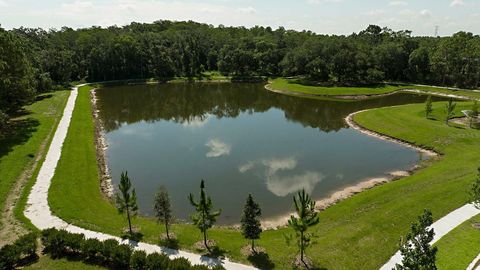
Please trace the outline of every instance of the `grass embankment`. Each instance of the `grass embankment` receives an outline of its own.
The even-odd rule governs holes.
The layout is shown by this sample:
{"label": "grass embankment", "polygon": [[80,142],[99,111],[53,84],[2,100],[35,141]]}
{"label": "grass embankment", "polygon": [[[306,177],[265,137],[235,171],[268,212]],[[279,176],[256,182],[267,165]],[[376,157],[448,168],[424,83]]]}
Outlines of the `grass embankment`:
{"label": "grass embankment", "polygon": [[406,85],[379,85],[376,87],[338,87],[318,86],[301,84],[301,82],[297,80],[281,78],[278,78],[271,81],[270,87],[276,90],[285,91],[303,94],[312,95],[337,96],[373,95],[387,94],[396,91],[404,89],[414,89],[429,92],[434,92],[446,94],[454,94],[467,97],[480,98],[480,93],[467,90],[450,90],[442,88],[425,86],[417,86],[405,84]]}
{"label": "grass embankment", "polygon": [[[475,175],[480,153],[480,131],[446,126],[443,121],[425,119],[422,104],[379,109],[359,114],[355,118],[359,123],[369,128],[431,148],[445,155],[412,176],[366,191],[329,208],[320,214],[320,224],[311,230],[317,235],[316,242],[308,251],[318,266],[330,269],[377,269],[395,253],[400,236],[407,232],[412,221],[426,208],[431,209],[436,220],[467,202],[467,192]],[[127,222],[100,193],[98,174],[95,155],[93,132],[94,128],[91,115],[88,87],[82,87],[80,91],[67,138],[63,147],[63,152],[50,191],[49,199],[53,212],[67,221],[86,228],[119,235]],[[284,234],[292,232],[288,229],[265,231],[258,244],[265,247],[276,268],[289,270],[296,248],[285,244]],[[238,261],[247,262],[246,258],[240,254],[240,248],[246,244],[239,231],[223,228],[215,228],[209,234],[230,257]],[[191,225],[176,225],[173,229],[178,237],[181,249],[190,249],[193,243],[201,239],[201,234]],[[140,217],[134,221],[144,235],[143,241],[158,243],[158,237],[164,230],[152,220]],[[440,119],[443,114],[444,103],[434,103],[434,115]],[[458,111],[469,107],[469,103],[463,103],[458,107]]]}
{"label": "grass embankment", "polygon": [[[15,201],[5,201],[18,194],[12,194],[12,192],[23,192],[21,186],[17,190],[13,190],[21,175],[29,179],[21,179],[26,186],[31,186],[46,153],[46,149],[50,142],[56,126],[61,116],[69,94],[69,91],[59,91],[40,95],[34,103],[25,107],[24,114],[11,120],[11,130],[4,139],[0,139],[0,209],[4,209],[7,203],[12,205]],[[11,217],[5,220],[5,213],[2,212],[2,218],[0,218],[0,225],[3,229],[8,224],[2,222],[11,222]],[[17,211],[19,203],[16,203],[15,213],[24,211],[23,210]],[[20,201],[26,196],[21,196]],[[13,229],[10,225],[7,229]]]}

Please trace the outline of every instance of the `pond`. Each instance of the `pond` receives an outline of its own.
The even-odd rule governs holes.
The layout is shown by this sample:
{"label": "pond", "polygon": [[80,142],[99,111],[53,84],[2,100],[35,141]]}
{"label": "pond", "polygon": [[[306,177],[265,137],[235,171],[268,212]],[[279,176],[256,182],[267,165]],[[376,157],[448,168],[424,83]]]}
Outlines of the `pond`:
{"label": "pond", "polygon": [[151,215],[154,195],[159,186],[164,185],[170,193],[175,217],[180,220],[187,220],[193,209],[186,198],[190,192],[198,197],[200,181],[205,180],[208,194],[212,197],[215,207],[223,210],[219,224],[238,224],[246,197],[250,192],[261,206],[264,219],[271,219],[292,212],[292,196],[303,187],[316,199],[324,198],[332,193],[370,178],[382,176],[389,172],[409,169],[423,157],[415,150],[364,135],[348,127],[344,120],[347,115],[358,110],[400,104],[424,102],[427,97],[413,94],[397,94],[368,100],[348,102],[310,99],[287,96],[266,91],[262,84],[238,84],[220,83],[180,84],[141,85],[108,87],[97,91],[100,116],[104,124],[108,146],[107,157],[114,185],[118,185],[121,172],[128,171],[137,193],[140,212],[145,215]]}

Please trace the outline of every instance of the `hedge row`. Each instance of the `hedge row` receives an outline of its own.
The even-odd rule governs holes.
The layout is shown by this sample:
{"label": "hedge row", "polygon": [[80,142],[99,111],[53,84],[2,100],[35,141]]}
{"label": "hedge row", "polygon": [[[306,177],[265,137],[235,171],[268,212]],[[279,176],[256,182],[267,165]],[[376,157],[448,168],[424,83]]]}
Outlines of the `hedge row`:
{"label": "hedge row", "polygon": [[[172,270],[187,270],[191,269],[198,270],[210,270],[206,265],[192,265],[186,258],[177,258],[172,260],[164,254],[154,253],[148,255],[143,251],[134,250],[130,245],[125,244],[121,244],[116,240],[112,239],[101,241],[94,239],[86,239],[83,234],[70,233],[64,230],[53,229],[47,229],[42,232],[42,241],[44,248],[44,253],[50,254],[52,258],[58,258],[68,256],[77,256],[87,263],[119,269],[146,270],[157,270],[161,269]],[[217,266],[213,269],[223,269],[223,266]]]}
{"label": "hedge row", "polygon": [[13,244],[3,246],[0,250],[0,269],[13,269],[23,261],[26,260],[33,259],[37,257],[36,253],[37,245],[37,235],[34,233],[30,233],[21,237]]}

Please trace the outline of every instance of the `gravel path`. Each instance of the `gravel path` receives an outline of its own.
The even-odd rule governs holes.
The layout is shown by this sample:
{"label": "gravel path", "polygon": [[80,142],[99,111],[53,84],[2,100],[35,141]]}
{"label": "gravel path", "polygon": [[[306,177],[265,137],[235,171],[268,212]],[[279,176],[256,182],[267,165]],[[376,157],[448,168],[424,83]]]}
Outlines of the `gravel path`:
{"label": "gravel path", "polygon": [[33,225],[40,229],[45,229],[54,227],[58,229],[64,229],[73,233],[83,233],[86,238],[95,238],[101,240],[112,239],[116,239],[120,242],[131,244],[135,249],[147,251],[147,253],[162,252],[168,255],[172,258],[181,257],[187,258],[193,264],[197,264],[216,265],[221,264],[227,269],[237,270],[256,269],[254,267],[232,262],[227,259],[220,260],[184,251],[170,249],[140,242],[139,243],[125,240],[106,234],[88,230],[72,225],[53,215],[48,204],[48,191],[50,186],[51,180],[54,175],[56,167],[61,155],[62,146],[67,134],[68,129],[74,108],[78,92],[78,88],[84,85],[79,85],[72,90],[68,100],[62,117],[53,138],[51,144],[33,187],[28,198],[27,205],[24,214],[31,221]]}

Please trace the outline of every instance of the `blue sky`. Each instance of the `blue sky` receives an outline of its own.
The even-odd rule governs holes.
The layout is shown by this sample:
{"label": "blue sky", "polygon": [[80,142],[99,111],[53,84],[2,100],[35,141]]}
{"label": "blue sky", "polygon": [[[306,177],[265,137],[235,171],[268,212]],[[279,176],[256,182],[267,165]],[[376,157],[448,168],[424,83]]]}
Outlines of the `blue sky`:
{"label": "blue sky", "polygon": [[476,34],[480,34],[480,0],[370,0],[366,1],[354,0],[232,0],[205,0],[195,1],[181,0],[173,1],[151,0],[72,0],[68,1],[52,0],[48,1],[30,0],[0,0],[0,24],[5,28],[9,29],[22,26],[29,27],[58,28],[62,26],[79,27],[118,25],[124,25],[132,21],[143,22],[150,22],[161,19],[178,20],[192,20],[216,25],[221,24],[229,26],[250,26],[259,25],[276,27],[283,26],[288,29],[309,30],[324,34],[347,34],[360,31],[370,24],[376,24],[398,30],[407,29],[412,30],[414,35],[433,35],[437,24],[441,35],[449,35],[461,30],[469,31]]}

